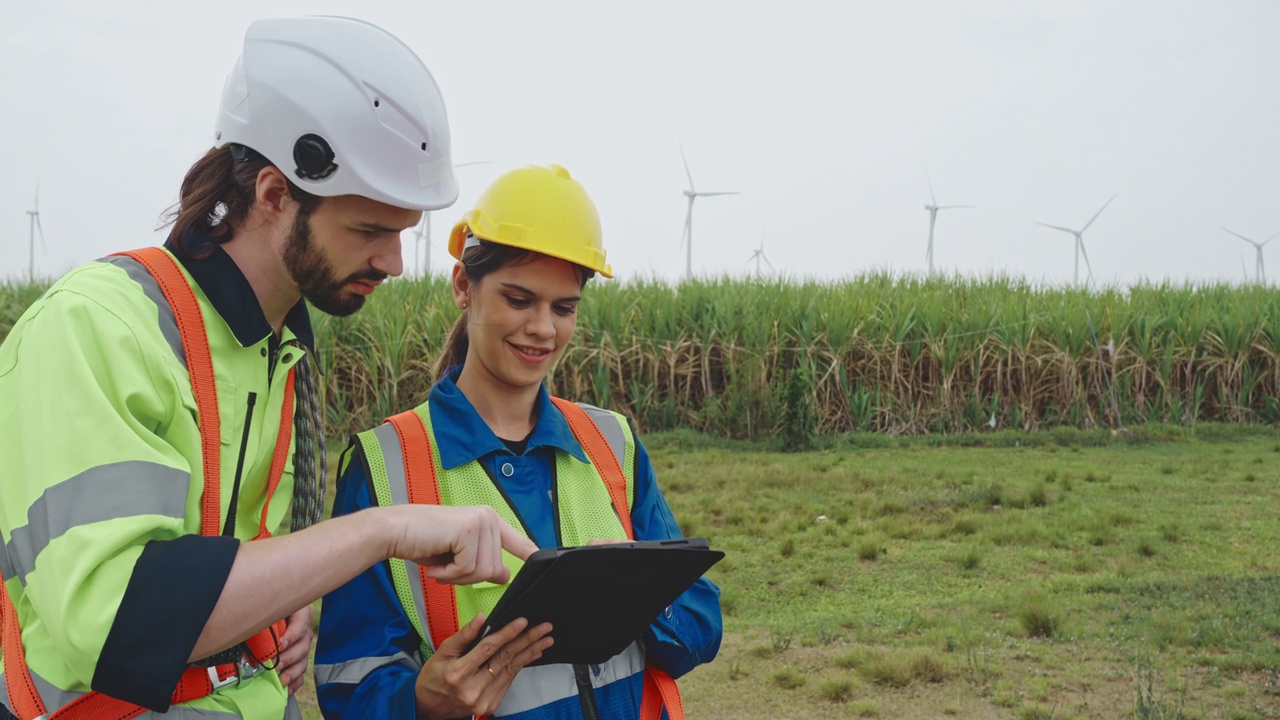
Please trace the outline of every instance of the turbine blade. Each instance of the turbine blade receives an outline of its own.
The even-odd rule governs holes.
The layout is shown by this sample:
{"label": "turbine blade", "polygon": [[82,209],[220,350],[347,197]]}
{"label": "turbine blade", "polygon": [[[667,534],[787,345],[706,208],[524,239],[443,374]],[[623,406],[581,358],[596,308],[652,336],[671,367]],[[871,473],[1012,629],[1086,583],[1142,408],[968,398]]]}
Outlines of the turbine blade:
{"label": "turbine blade", "polygon": [[765,263],[771,270],[775,270],[771,263],[768,259],[766,255],[761,252],[761,257]]}
{"label": "turbine blade", "polygon": [[933,191],[930,176],[926,168],[926,179],[930,193],[931,203],[935,206],[937,205],[936,198]]}
{"label": "turbine blade", "polygon": [[937,206],[937,210],[946,209],[974,208],[978,206],[968,205],[948,205],[946,206]]}
{"label": "turbine blade", "polygon": [[737,195],[742,193],[738,191],[731,191],[727,192],[723,191],[717,192],[696,192],[695,194],[698,196],[709,196],[732,195]]}
{"label": "turbine blade", "polygon": [[683,148],[682,144],[681,142],[680,147],[682,159],[689,182],[689,190],[696,193],[696,189],[692,177]]}
{"label": "turbine blade", "polygon": [[1073,234],[1074,235],[1076,231],[1072,230],[1072,229],[1040,222],[1037,221],[1035,224]]}
{"label": "turbine blade", "polygon": [[1280,236],[1280,231],[1279,233],[1274,234],[1261,243],[1261,246],[1265,246],[1268,243]]}
{"label": "turbine blade", "polygon": [[42,248],[47,249],[43,232],[42,224],[38,213],[34,215],[35,220],[35,224]]}
{"label": "turbine blade", "polygon": [[1219,226],[1219,228],[1226,232],[1238,238],[1246,241],[1254,244],[1254,241],[1240,234],[1233,231],[1222,226]]}
{"label": "turbine blade", "polygon": [[1118,195],[1118,193],[1111,197],[1089,221],[1080,231],[1082,233],[1091,225]]}
{"label": "turbine blade", "polygon": [[1086,264],[1089,279],[1092,280],[1093,276],[1092,270],[1087,251],[1083,242],[1082,238],[1078,238],[1078,242],[1080,251]]}

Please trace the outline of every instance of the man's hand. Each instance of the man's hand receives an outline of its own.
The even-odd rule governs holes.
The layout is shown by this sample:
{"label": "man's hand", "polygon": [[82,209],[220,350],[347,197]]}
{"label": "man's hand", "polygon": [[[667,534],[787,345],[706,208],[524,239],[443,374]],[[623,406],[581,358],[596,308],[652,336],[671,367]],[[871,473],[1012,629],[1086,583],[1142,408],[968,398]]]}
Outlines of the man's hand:
{"label": "man's hand", "polygon": [[281,650],[276,662],[281,684],[287,688],[290,695],[294,694],[302,686],[309,660],[309,654],[313,637],[312,624],[312,611],[310,606],[305,606],[287,619],[286,630],[279,640]]}
{"label": "man's hand", "polygon": [[468,584],[483,581],[505,584],[511,573],[502,560],[501,550],[505,549],[523,560],[537,550],[537,546],[501,519],[492,508],[485,506],[464,506],[397,505],[383,510],[395,512],[392,517],[395,524],[389,556],[413,561],[427,568],[428,575],[442,582],[456,584]]}

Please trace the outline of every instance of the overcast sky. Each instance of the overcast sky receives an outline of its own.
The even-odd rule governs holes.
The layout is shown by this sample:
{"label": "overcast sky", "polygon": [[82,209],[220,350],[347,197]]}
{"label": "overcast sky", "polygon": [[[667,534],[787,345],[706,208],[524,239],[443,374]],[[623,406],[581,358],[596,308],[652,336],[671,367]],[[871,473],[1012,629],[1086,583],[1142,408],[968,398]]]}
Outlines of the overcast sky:
{"label": "overcast sky", "polygon": [[[185,169],[210,145],[220,91],[252,19],[307,14],[352,15],[385,27],[418,51],[442,88],[450,115],[455,162],[492,161],[460,170],[461,200],[434,217],[433,268],[449,267],[443,243],[449,227],[498,173],[526,163],[561,163],[586,185],[601,210],[609,258],[620,278],[651,274],[675,281],[684,273],[685,177],[680,142],[699,190],[742,192],[696,202],[692,262],[696,274],[744,273],[763,235],[765,253],[778,271],[797,277],[837,278],[873,270],[924,271],[930,178],[939,203],[978,206],[939,214],[934,262],[945,272],[1008,273],[1054,283],[1071,281],[1074,239],[1033,222],[1080,227],[1115,193],[1119,196],[1084,236],[1097,282],[1123,284],[1149,279],[1238,281],[1254,271],[1254,248],[1218,229],[1219,224],[1260,241],[1280,231],[1280,3],[1245,0],[776,2],[410,2],[78,0],[4,0],[0,14],[0,278],[26,275],[29,219],[38,177],[45,246],[35,248],[36,274],[51,276],[110,251],[157,243],[159,216],[174,200]],[[1267,247],[1280,278],[1279,241]]]}

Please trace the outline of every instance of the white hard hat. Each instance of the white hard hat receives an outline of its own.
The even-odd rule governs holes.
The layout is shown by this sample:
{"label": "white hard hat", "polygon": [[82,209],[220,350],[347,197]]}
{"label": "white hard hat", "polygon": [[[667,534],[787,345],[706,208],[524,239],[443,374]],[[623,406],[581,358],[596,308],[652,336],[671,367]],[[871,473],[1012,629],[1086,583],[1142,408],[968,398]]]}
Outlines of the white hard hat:
{"label": "white hard hat", "polygon": [[335,17],[258,20],[247,29],[242,53],[226,82],[215,127],[215,146],[238,144],[260,153],[305,191],[318,196],[358,195],[404,209],[435,210],[452,205],[459,195],[451,158],[449,127],[443,99],[431,74],[414,52],[390,33],[364,21]]}

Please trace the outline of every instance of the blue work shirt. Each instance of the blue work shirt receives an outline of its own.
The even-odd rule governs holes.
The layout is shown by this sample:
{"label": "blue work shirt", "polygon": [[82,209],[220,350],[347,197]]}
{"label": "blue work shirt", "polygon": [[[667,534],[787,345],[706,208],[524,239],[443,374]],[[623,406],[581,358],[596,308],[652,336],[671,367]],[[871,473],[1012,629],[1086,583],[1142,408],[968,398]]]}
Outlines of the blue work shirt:
{"label": "blue work shirt", "polygon": [[[411,718],[416,716],[414,689],[418,672],[408,660],[417,656],[421,639],[400,606],[386,563],[379,563],[324,597],[315,658],[318,705],[326,718]],[[434,386],[427,401],[443,469],[448,470],[478,459],[498,482],[539,547],[557,547],[555,515],[551,495],[555,452],[566,452],[585,462],[587,458],[560,410],[554,406],[544,386],[536,397],[537,421],[522,454],[516,455],[490,429],[456,385],[457,369]],[[718,587],[703,577],[681,596],[645,631],[646,662],[677,677],[715,657],[723,634]],[[683,536],[659,488],[649,456],[636,437],[634,502],[631,517],[636,540],[672,539]],[[348,514],[374,505],[362,450],[353,443],[350,460],[338,483],[333,516]],[[581,719],[579,699],[570,697],[515,716],[522,720]],[[598,689],[600,708],[630,704],[626,697],[605,697],[616,692],[633,698],[638,711],[642,674]],[[365,663],[378,666],[357,684],[336,681],[338,669],[359,667]]]}

